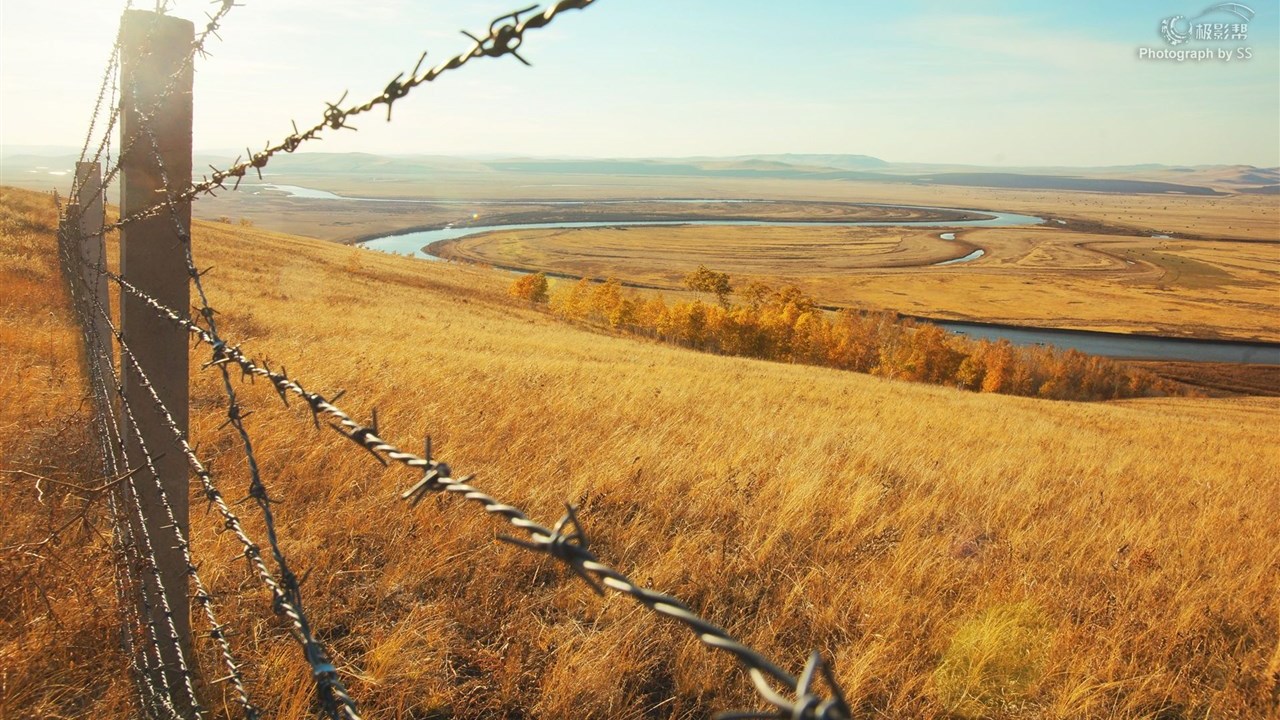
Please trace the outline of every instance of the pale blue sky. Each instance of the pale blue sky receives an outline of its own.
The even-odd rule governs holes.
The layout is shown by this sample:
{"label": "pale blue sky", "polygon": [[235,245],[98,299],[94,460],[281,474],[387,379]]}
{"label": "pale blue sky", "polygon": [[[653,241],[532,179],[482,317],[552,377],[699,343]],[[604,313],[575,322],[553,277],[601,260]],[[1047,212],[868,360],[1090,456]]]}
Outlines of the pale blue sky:
{"label": "pale blue sky", "polygon": [[[360,132],[331,135],[314,150],[389,153],[557,155],[614,157],[713,155],[795,152],[871,154],[892,161],[1014,165],[1201,164],[1217,163],[1280,164],[1280,0],[1246,2],[1256,13],[1246,43],[1195,43],[1183,47],[1252,48],[1252,60],[1204,63],[1139,60],[1138,47],[1166,48],[1156,29],[1162,17],[1196,15],[1211,2],[1188,0],[1125,2],[888,2],[673,0],[602,0],[594,7],[560,17],[550,28],[528,35],[523,53],[535,66],[484,58],[397,103],[393,124],[372,116],[356,124]],[[512,0],[428,1],[241,0],[210,47],[214,56],[196,65],[196,147],[201,148],[259,147],[288,133],[292,119],[309,124],[346,89],[363,101],[428,49],[436,62],[467,47],[459,29],[483,30],[490,19],[521,4]],[[81,142],[122,5],[102,0],[1,0],[0,5],[0,141],[7,145],[75,145]],[[171,13],[195,19],[212,7],[204,0],[176,0]]]}

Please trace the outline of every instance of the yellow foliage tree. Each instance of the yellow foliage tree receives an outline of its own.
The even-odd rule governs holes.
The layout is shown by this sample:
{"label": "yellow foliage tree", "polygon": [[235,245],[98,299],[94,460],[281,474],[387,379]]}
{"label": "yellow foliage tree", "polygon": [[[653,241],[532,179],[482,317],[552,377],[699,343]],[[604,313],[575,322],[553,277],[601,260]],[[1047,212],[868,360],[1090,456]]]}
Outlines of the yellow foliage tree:
{"label": "yellow foliage tree", "polygon": [[[994,342],[952,336],[936,325],[904,320],[889,312],[871,313],[843,310],[833,316],[819,308],[815,300],[793,284],[775,290],[763,283],[753,281],[742,291],[743,305],[727,303],[728,276],[702,268],[688,277],[688,286],[716,294],[723,304],[707,305],[700,300],[668,306],[661,295],[641,298],[626,290],[615,277],[596,285],[586,278],[550,297],[551,311],[566,318],[589,321],[706,351],[781,361],[814,364],[908,380],[949,385],[971,390],[1059,399],[1089,400],[1139,396],[1174,389],[1149,375],[1099,357],[1045,347],[1016,348],[1007,339]],[[508,291],[514,297],[545,303],[545,277],[540,274],[519,278]]]}
{"label": "yellow foliage tree", "polygon": [[728,297],[732,290],[730,277],[727,273],[713,271],[701,264],[695,271],[686,275],[684,280],[687,287],[696,292],[713,294],[722,307],[728,308]]}
{"label": "yellow foliage tree", "polygon": [[539,273],[522,275],[515,280],[508,289],[508,294],[516,298],[536,304],[544,304],[548,302],[548,281],[545,273]]}
{"label": "yellow foliage tree", "polygon": [[623,295],[621,282],[615,278],[609,278],[603,283],[596,287],[591,298],[591,308],[594,318],[615,328],[631,325],[634,321],[635,313],[635,302]]}
{"label": "yellow foliage tree", "polygon": [[566,292],[556,294],[551,300],[552,310],[562,316],[570,319],[581,320],[586,319],[591,310],[592,284],[587,278],[582,278]]}

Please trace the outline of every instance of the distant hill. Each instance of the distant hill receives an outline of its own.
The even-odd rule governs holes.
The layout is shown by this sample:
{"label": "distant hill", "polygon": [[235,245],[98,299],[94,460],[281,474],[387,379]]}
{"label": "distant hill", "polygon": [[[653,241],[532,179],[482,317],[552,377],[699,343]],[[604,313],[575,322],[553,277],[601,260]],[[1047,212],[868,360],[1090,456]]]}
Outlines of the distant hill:
{"label": "distant hill", "polygon": [[0,157],[20,156],[24,155],[39,156],[79,156],[79,148],[62,145],[28,145],[0,144]]}
{"label": "distant hill", "polygon": [[1261,186],[1240,189],[1238,192],[1250,194],[1275,195],[1280,195],[1280,184],[1275,184],[1271,185]]}
{"label": "distant hill", "polygon": [[749,160],[757,160],[803,166],[822,167],[846,170],[863,170],[886,169],[891,167],[891,163],[872,156],[851,154],[789,154],[756,155],[746,156],[734,159]]}
{"label": "distant hill", "polygon": [[1221,181],[1226,183],[1248,185],[1260,185],[1280,183],[1280,168],[1258,168],[1249,166],[1231,168],[1234,172],[1227,172]]}
{"label": "distant hill", "polygon": [[[271,161],[269,172],[276,174],[321,174],[325,175],[344,174],[416,175],[439,173],[481,173],[490,171],[485,162],[467,158],[443,156],[388,156],[365,153],[301,153],[279,155]],[[221,166],[233,158],[223,158],[214,164]]]}
{"label": "distant hill", "polygon": [[974,173],[946,173],[913,178],[917,182],[947,185],[1060,190],[1112,193],[1210,195],[1226,194],[1208,187],[1142,180],[1006,173]]}
{"label": "distant hill", "polygon": [[[656,158],[600,158],[460,157],[429,155],[380,155],[365,153],[302,153],[276,156],[265,173],[270,181],[306,185],[311,181],[338,179],[366,182],[430,179],[483,181],[485,177],[505,174],[528,175],[527,184],[554,183],[554,176],[620,176],[760,179],[897,183],[1120,193],[1214,195],[1235,193],[1272,194],[1280,183],[1280,168],[1261,168],[1249,165],[1171,166],[1154,164],[1081,168],[1057,167],[1033,168],[997,168],[948,164],[893,163],[872,156],[852,154],[767,154],[724,157]],[[0,182],[31,188],[46,188],[70,183],[61,179],[72,171],[79,152],[66,152],[66,148],[46,148],[55,154],[46,154],[35,148],[22,148],[26,152],[5,154],[0,161]],[[228,166],[236,156],[196,153],[195,168]]]}

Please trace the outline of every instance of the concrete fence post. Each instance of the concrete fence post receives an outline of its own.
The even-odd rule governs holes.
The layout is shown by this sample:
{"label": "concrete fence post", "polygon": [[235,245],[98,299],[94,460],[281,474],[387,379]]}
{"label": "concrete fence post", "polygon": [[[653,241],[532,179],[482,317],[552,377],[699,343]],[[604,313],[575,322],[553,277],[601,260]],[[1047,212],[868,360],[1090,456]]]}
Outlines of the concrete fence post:
{"label": "concrete fence post", "polygon": [[[175,195],[190,185],[192,164],[192,67],[187,61],[195,35],[192,22],[139,9],[124,12],[121,30],[121,180],[120,207],[122,218],[166,200],[164,177]],[[120,321],[125,341],[185,437],[188,430],[189,376],[187,334],[170,321],[161,318],[142,301],[121,290]],[[185,242],[175,226],[174,214],[166,210],[156,216],[123,226],[120,238],[120,272],[132,285],[169,307],[185,314],[190,301]],[[153,477],[143,469],[130,480],[136,488],[174,624],[189,668],[196,667],[191,647],[188,568],[169,522]],[[133,411],[178,525],[189,538],[188,471],[185,458],[130,362],[120,358],[125,398]],[[172,643],[160,642],[161,657],[170,688],[184,686]],[[125,451],[130,469],[145,466],[139,442],[131,437]],[[190,228],[190,203],[173,209],[182,228]],[[168,628],[157,602],[149,608],[157,627]],[[157,597],[153,578],[144,578],[152,597]]]}

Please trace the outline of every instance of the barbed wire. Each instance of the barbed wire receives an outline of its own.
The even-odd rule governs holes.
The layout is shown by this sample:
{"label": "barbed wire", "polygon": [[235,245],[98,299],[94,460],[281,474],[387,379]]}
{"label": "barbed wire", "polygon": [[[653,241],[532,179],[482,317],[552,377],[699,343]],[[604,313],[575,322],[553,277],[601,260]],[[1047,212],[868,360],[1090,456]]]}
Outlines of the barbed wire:
{"label": "barbed wire", "polygon": [[[80,163],[85,160],[88,150],[107,90],[111,85],[119,64],[122,34],[118,28],[116,38],[111,51],[91,116],[89,126],[85,136],[79,158]],[[111,123],[104,133],[104,137],[109,137],[114,123],[114,116],[120,111],[112,105],[113,109],[111,113],[112,117]],[[71,192],[73,197],[78,194],[75,184],[79,178],[74,178]],[[125,7],[126,12],[131,6],[132,0],[126,0]]]}
{"label": "barbed wire", "polygon": [[419,73],[427,56],[424,51],[406,79],[404,72],[397,74],[380,93],[364,103],[343,109],[339,107],[347,97],[346,92],[335,103],[327,103],[321,120],[305,131],[300,131],[294,122],[294,133],[258,152],[246,151],[248,158],[242,161],[238,158],[226,169],[211,168],[212,173],[177,194],[172,199],[132,213],[105,227],[104,231],[116,229],[164,213],[166,203],[185,203],[205,194],[214,194],[216,190],[227,190],[226,183],[234,179],[233,189],[237,189],[241,180],[251,171],[259,173],[277,154],[294,152],[305,142],[318,139],[327,130],[356,129],[348,123],[350,119],[385,105],[389,122],[393,104],[421,85],[433,81],[442,74],[461,67],[474,58],[512,55],[525,65],[529,64],[518,52],[525,32],[547,26],[558,15],[569,10],[582,9],[594,4],[597,0],[559,0],[542,11],[535,5],[500,16],[491,22],[487,33],[480,37],[463,30],[474,43],[469,49]]}
{"label": "barbed wire", "polygon": [[[145,588],[137,590],[140,574],[133,569],[140,557],[128,531],[128,524],[116,501],[117,493],[123,499],[123,492],[107,494],[113,534],[113,582],[117,596],[118,612],[121,616],[121,643],[129,658],[130,667],[140,702],[150,717],[173,716],[160,710],[166,705],[173,707],[172,699],[166,692],[162,694],[153,677],[150,649],[158,646],[160,635],[149,612],[144,623],[138,611],[138,605],[148,603],[144,596]],[[102,367],[97,362],[105,352],[95,326],[90,323],[77,285],[72,279],[78,276],[73,257],[83,257],[83,243],[73,240],[69,220],[64,220],[60,225],[57,236],[59,261],[67,290],[85,342],[87,370],[94,402],[98,406],[99,450],[107,473],[112,474],[124,464],[115,449],[123,447],[102,378]],[[137,631],[150,636],[150,640],[141,656],[145,669],[140,662],[133,635]],[[78,206],[68,205],[67,216],[78,215]],[[59,201],[59,216],[62,209]]]}
{"label": "barbed wire", "polygon": [[[108,326],[121,351],[122,359],[128,362],[137,377],[138,385],[147,392],[165,425],[174,436],[174,440],[201,483],[206,499],[217,508],[224,521],[224,527],[234,533],[244,548],[244,554],[262,582],[272,594],[277,611],[289,619],[293,626],[291,630],[302,646],[322,689],[331,685],[330,691],[334,696],[334,703],[349,720],[360,720],[354,704],[336,676],[336,671],[326,652],[311,632],[305,615],[300,609],[296,592],[276,581],[264,563],[258,546],[247,535],[240,520],[234,513],[212,481],[212,473],[198,457],[183,435],[175,420],[115,324],[108,319]],[[336,711],[329,714],[336,716],[340,713]]]}
{"label": "barbed wire", "polygon": [[[256,546],[244,534],[239,522],[221,500],[221,496],[211,484],[206,485],[206,494],[213,501],[215,494],[224,514],[226,523],[239,531],[240,539],[246,543],[246,556],[257,560],[259,576],[266,581],[276,599],[277,611],[290,617],[308,660],[312,666],[317,685],[323,701],[331,716],[338,717],[339,713],[336,707],[341,706],[343,715],[358,720],[354,704],[347,694],[325,652],[313,635],[301,606],[301,595],[296,577],[289,568],[279,547],[270,513],[269,500],[260,479],[256,461],[253,457],[251,442],[240,421],[241,416],[228,375],[224,378],[229,397],[229,414],[243,441],[251,468],[254,489],[251,494],[257,499],[264,513],[273,555],[282,575],[281,587],[274,586],[274,579],[261,562]],[[139,117],[139,131],[121,145],[121,161],[111,168],[93,197],[88,202],[96,201],[122,167],[124,158],[144,136],[150,141],[152,153],[164,176],[161,182],[167,195],[171,195],[171,186],[158,151],[156,140],[151,127],[151,121],[164,98],[171,94],[196,54],[206,55],[204,44],[209,35],[215,35],[221,19],[233,7],[238,5],[232,0],[220,0],[218,13],[208,16],[209,20],[204,32],[193,42],[192,51],[188,54],[181,67],[171,75],[170,80],[158,96],[151,112]],[[225,641],[225,630],[211,616],[212,634],[221,644],[230,673],[224,680],[231,680],[236,684],[238,693],[249,717],[256,717],[256,710],[250,705],[241,685],[237,668],[232,659]],[[157,402],[159,398],[119,332],[112,328],[120,345],[122,358],[127,358]],[[167,204],[180,237],[189,237],[170,200]],[[187,560],[189,572],[194,571],[186,539],[180,537],[177,542]],[[208,594],[203,588],[197,579],[197,600],[209,610]],[[161,402],[161,411],[170,426],[181,441],[181,432]],[[184,441],[184,448],[187,452],[189,461],[194,460],[198,473],[201,465]],[[199,284],[199,276],[194,271],[194,264],[190,254],[188,241],[187,263],[192,269],[195,281]],[[176,527],[171,506],[166,499],[165,508],[170,520],[170,526]],[[109,312],[99,306],[100,315],[110,324]],[[136,108],[136,79],[130,86]],[[198,286],[201,299],[207,304],[202,287]],[[211,475],[201,475],[202,481],[211,481]],[[128,409],[127,401],[121,392],[122,405]],[[99,145],[99,153],[109,137],[110,125],[103,145]],[[114,125],[118,111],[112,115],[110,126]],[[212,310],[205,314],[212,324]],[[81,218],[75,217],[77,227]],[[131,408],[127,413],[132,421]],[[163,487],[158,485],[163,494]]]}
{"label": "barbed wire", "polygon": [[[118,488],[106,496],[112,526],[113,584],[116,592],[118,613],[121,617],[121,646],[126,654],[140,703],[150,717],[177,717],[174,700],[162,673],[160,660],[152,661],[152,654],[159,646],[161,636],[151,609],[146,584],[141,578],[141,565],[144,561],[132,537],[128,520],[119,507],[127,495]],[[91,318],[75,278],[83,280],[73,258],[84,259],[85,240],[73,240],[69,224],[64,222],[58,232],[59,258],[67,288],[85,342],[87,375],[97,411],[96,421],[99,426],[99,450],[104,468],[110,476],[116,475],[123,466],[124,443],[111,405],[103,368],[108,368],[114,374],[110,353]],[[139,652],[134,632],[146,636],[144,650]],[[163,691],[157,682],[157,674],[164,685]]]}
{"label": "barbed wire", "polygon": [[[283,591],[279,590],[272,575],[261,562],[257,546],[244,532],[241,522],[221,499],[221,494],[213,484],[212,474],[197,457],[145,370],[102,304],[92,295],[87,295],[119,349],[122,362],[127,362],[139,388],[145,390],[161,419],[182,451],[188,463],[201,479],[206,498],[217,500],[226,527],[236,534],[259,575],[275,598],[280,612],[299,625],[309,657],[313,655],[318,657],[313,665],[327,663],[323,649],[311,646],[315,642],[295,593],[289,593],[289,585],[285,584]],[[190,546],[177,524],[165,492],[157,478],[157,490],[169,525],[175,526],[177,547],[181,550],[196,591],[195,598],[202,605],[210,626],[210,636],[217,641],[228,675],[212,682],[231,682],[236,690],[237,698],[249,719],[259,717],[259,711],[250,701],[227,638],[226,626],[219,622],[213,612],[212,596],[202,583],[190,553]],[[116,391],[127,418],[135,431],[135,439],[141,441],[132,407],[124,393],[123,385],[117,380]],[[345,689],[339,687],[336,692],[345,697]],[[158,477],[151,463],[152,477]],[[357,720],[359,716],[347,715]]]}
{"label": "barbed wire", "polygon": [[[201,605],[210,627],[210,636],[216,641],[228,674],[212,683],[229,682],[234,686],[238,701],[243,708],[247,720],[258,718],[260,714],[250,701],[227,637],[226,626],[219,622],[215,614],[211,594],[204,584],[190,554],[190,545],[175,517],[173,508],[153,463],[152,456],[138,428],[138,424],[123,389],[123,381],[112,369],[114,385],[130,427],[151,472],[167,523],[165,527],[172,528],[175,536],[175,548],[181,550],[187,569],[187,573],[195,586],[195,599]],[[71,272],[68,277],[78,281],[70,284],[89,348],[101,348],[103,343],[99,337],[96,320],[101,319],[119,343],[122,359],[129,359],[140,384],[151,388],[150,380],[142,370],[128,345],[112,323],[108,307],[104,306],[79,272]],[[101,376],[102,365],[89,363],[90,373],[92,377]],[[84,260],[83,255],[74,255],[68,264],[75,265],[75,257]],[[107,416],[114,426],[114,413],[108,412]],[[113,433],[118,436],[120,432],[116,428]],[[173,417],[166,415],[171,424]],[[123,527],[116,532],[123,534]],[[122,443],[121,452],[126,452]],[[86,299],[93,304],[90,308]]]}
{"label": "barbed wire", "polygon": [[[106,493],[107,506],[112,530],[112,575],[121,629],[120,636],[122,648],[127,657],[139,700],[153,717],[159,717],[159,691],[152,679],[152,668],[144,669],[140,666],[134,635],[135,628],[159,637],[153,623],[146,625],[137,612],[139,594],[132,566],[138,556],[129,534],[127,520],[121,512],[117,499],[126,497],[122,491],[115,489]],[[123,449],[123,444],[110,400],[108,385],[103,375],[103,367],[112,368],[109,348],[106,348],[72,278],[76,277],[75,268],[71,267],[73,257],[83,257],[84,247],[75,248],[67,232],[59,232],[65,276],[84,340],[85,353],[84,364],[95,409],[95,421],[101,465],[106,476],[116,476],[126,464],[116,447]]]}
{"label": "barbed wire", "polygon": [[[201,718],[202,710],[194,689],[194,674],[186,660],[186,654],[168,597],[170,590],[166,586],[155,551],[157,545],[147,524],[141,498],[134,481],[124,483],[125,506],[133,513],[127,524],[136,530],[138,552],[136,556],[141,591],[138,595],[143,614],[151,621],[151,642],[146,644],[148,659],[153,661],[149,674],[154,678],[158,708],[170,717],[183,718],[178,708],[181,703],[174,697],[167,671],[175,668],[180,675],[193,715]],[[148,447],[124,392],[122,378],[113,371],[114,389],[120,401],[124,419],[144,464],[160,489],[159,497],[168,517],[167,529],[171,530],[180,547],[186,544],[180,528],[173,518],[172,507],[163,491],[161,477],[154,464],[154,456]],[[80,275],[73,271],[76,265],[75,254],[63,261],[73,270],[68,275],[74,304],[79,308],[82,324],[88,320],[88,300],[92,299],[109,323],[110,317]],[[160,650],[161,630],[168,631],[164,641],[169,645],[177,668],[168,667]],[[120,458],[128,455],[125,435],[118,436]],[[158,607],[164,622],[162,629],[155,626],[155,611]],[[90,333],[96,334],[95,324],[83,324]],[[77,242],[83,242],[71,229],[71,237]],[[192,573],[195,566],[188,564],[188,574]],[[80,284],[87,285],[82,293]],[[70,253],[70,242],[66,248]]]}
{"label": "barbed wire", "polygon": [[[495,18],[484,38],[463,32],[475,42],[469,50],[419,74],[426,52],[407,76],[400,72],[379,95],[362,104],[340,109],[346,95],[327,106],[322,120],[304,132],[297,129],[281,141],[230,165],[175,193],[149,122],[153,115],[142,115],[141,130],[121,146],[121,159],[146,135],[160,176],[164,200],[103,226],[103,232],[168,213],[184,252],[189,277],[197,291],[199,323],[162,304],[104,266],[96,268],[121,288],[213,350],[206,367],[218,367],[227,397],[228,422],[239,435],[251,477],[250,494],[262,511],[271,550],[281,577],[278,582],[213,483],[211,473],[194,453],[118,329],[110,325],[122,357],[139,377],[203,487],[207,498],[245,547],[244,554],[274,598],[277,611],[291,619],[293,636],[302,644],[325,708],[332,716],[359,717],[328,656],[311,633],[295,578],[278,544],[268,496],[228,369],[231,364],[239,368],[243,377],[267,379],[286,406],[289,394],[304,399],[318,428],[321,416],[333,420],[330,427],[368,452],[384,466],[393,461],[422,474],[400,497],[412,506],[431,493],[457,494],[524,533],[524,537],[498,536],[503,541],[557,560],[599,595],[607,589],[624,594],[651,611],[684,624],[708,647],[731,654],[745,668],[758,694],[773,709],[766,711],[739,711],[721,714],[720,718],[795,718],[829,720],[851,718],[851,712],[829,667],[815,651],[798,679],[674,597],[638,585],[590,552],[587,536],[572,505],[550,529],[533,521],[517,507],[498,501],[473,485],[474,474],[455,479],[449,466],[432,458],[429,437],[424,455],[407,452],[381,438],[375,410],[370,426],[356,421],[327,397],[307,390],[286,372],[255,363],[237,347],[221,337],[192,254],[189,229],[179,214],[179,208],[202,194],[212,194],[234,178],[234,190],[250,170],[260,172],[278,153],[289,153],[328,130],[354,129],[349,120],[385,104],[389,122],[394,103],[421,85],[480,56],[497,57],[509,54],[528,65],[518,52],[526,30],[544,27],[565,10],[586,8],[595,0],[561,0],[542,12],[525,18],[536,6]],[[211,18],[204,37],[216,32],[217,20],[235,5],[231,0],[219,0],[223,8]],[[830,698],[817,695],[812,686],[821,673],[830,688]],[[127,417],[134,424],[122,387],[116,387]],[[178,537],[188,563],[194,570],[185,540]],[[122,165],[121,161],[108,174],[105,187]]]}
{"label": "barbed wire", "polygon": [[[116,73],[109,66],[108,73],[112,79],[111,90],[112,103],[107,125],[91,162],[100,162],[105,151],[108,165],[106,178],[101,182],[98,191],[88,199],[80,198],[86,207],[104,194],[111,181],[120,171],[124,153],[132,144],[134,137],[121,143],[122,149],[115,164],[110,163],[111,137],[121,115],[123,108],[117,100],[120,58],[123,47],[124,33],[123,17],[132,7],[132,0],[126,0],[117,34],[113,56]],[[161,18],[158,13],[149,27],[146,38],[142,44],[146,49],[139,59],[143,61],[151,54],[150,47]],[[175,74],[156,103],[156,108],[177,86],[178,76]],[[78,197],[77,189],[73,183],[72,196]],[[79,217],[75,218],[78,227]],[[82,162],[85,154],[82,150]]]}
{"label": "barbed wire", "polygon": [[[139,385],[148,392],[184,456],[201,483],[206,500],[215,507],[224,520],[224,527],[235,535],[244,549],[243,554],[257,573],[260,580],[273,596],[274,604],[278,613],[288,618],[292,625],[291,629],[312,668],[315,681],[322,694],[322,701],[329,695],[332,699],[326,701],[326,710],[333,717],[345,716],[350,720],[360,720],[353,701],[349,696],[324,648],[311,632],[309,622],[302,610],[295,582],[292,588],[277,582],[263,561],[260,547],[249,538],[240,520],[231,510],[220,490],[214,485],[212,472],[199,459],[187,441],[150,380],[144,374],[134,355],[130,352],[125,354],[135,372],[139,374]],[[113,328],[112,332],[119,338],[119,331]]]}
{"label": "barbed wire", "polygon": [[[599,594],[604,586],[628,596],[654,612],[683,623],[707,646],[729,653],[745,667],[759,696],[777,709],[774,715],[731,715],[725,717],[766,717],[841,720],[853,716],[827,664],[811,656],[805,672],[799,679],[786,672],[760,652],[731,637],[725,630],[695,614],[689,607],[674,597],[641,587],[591,553],[575,508],[567,506],[565,515],[550,529],[533,521],[517,507],[499,501],[472,485],[473,474],[454,480],[450,466],[431,458],[429,437],[424,456],[404,451],[380,437],[375,411],[373,423],[365,426],[321,394],[306,390],[299,381],[289,377],[283,366],[278,372],[252,361],[239,347],[215,338],[209,331],[138,289],[124,278],[108,271],[109,278],[126,292],[141,300],[160,316],[185,329],[195,340],[212,348],[213,356],[206,366],[234,364],[245,377],[260,377],[269,381],[283,402],[290,394],[305,400],[317,428],[321,416],[337,420],[331,427],[363,448],[385,467],[390,460],[423,474],[421,479],[401,493],[401,499],[415,505],[432,491],[456,494],[498,516],[526,534],[526,539],[503,537],[504,541],[545,554],[561,562]],[[820,671],[832,690],[832,698],[823,698],[811,692],[812,682]],[[794,693],[794,699],[782,695],[770,686],[770,679]]]}
{"label": "barbed wire", "polygon": [[[121,142],[118,157],[119,161],[107,169],[98,192],[83,202],[90,202],[100,197],[123,168],[123,160],[143,134],[143,129],[150,127],[155,116],[165,100],[176,90],[182,79],[194,62],[197,55],[206,58],[211,56],[206,46],[210,37],[221,39],[217,32],[224,18],[232,9],[244,5],[236,0],[212,0],[212,4],[218,5],[218,9],[212,14],[206,13],[207,21],[202,31],[194,37],[186,57],[169,77],[164,87],[156,95],[150,112],[139,112],[139,128],[128,139]],[[113,109],[106,131],[94,157],[95,163],[101,157],[104,147],[109,147],[110,132],[117,122],[122,108],[117,104]],[[165,10],[158,7],[156,17],[148,31],[147,39],[143,43],[143,47],[149,49],[150,41]],[[119,34],[116,43],[117,55],[123,38]],[[144,61],[151,52],[147,49],[139,61]],[[127,0],[125,10],[132,6],[132,0]],[[111,228],[103,227],[104,233]]]}
{"label": "barbed wire", "polygon": [[[249,495],[258,506],[263,518],[269,547],[279,575],[279,584],[292,609],[292,617],[303,640],[304,655],[313,668],[313,674],[324,708],[333,718],[342,715],[358,720],[356,707],[323,649],[315,638],[304,610],[300,584],[281,548],[271,507],[272,503],[262,479],[252,440],[243,424],[244,414],[241,410],[233,384],[225,366],[218,365],[227,399],[227,424],[233,427],[239,436],[251,479]],[[202,275],[195,266],[189,229],[172,198],[171,180],[156,138],[149,124],[144,124],[144,133],[150,144],[151,157],[160,180],[173,231],[182,249],[188,276],[196,291],[200,314],[215,342],[219,342],[214,310],[209,304],[203,285]],[[140,364],[130,355],[132,365],[141,373]],[[136,100],[136,85],[131,88]],[[168,417],[167,409],[162,408],[164,416]]]}

